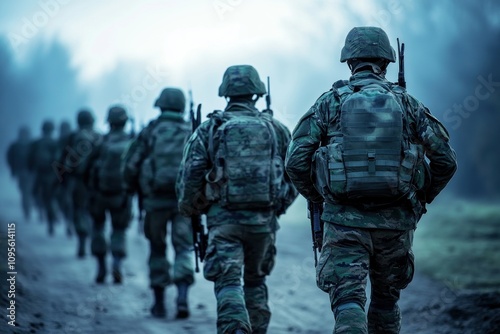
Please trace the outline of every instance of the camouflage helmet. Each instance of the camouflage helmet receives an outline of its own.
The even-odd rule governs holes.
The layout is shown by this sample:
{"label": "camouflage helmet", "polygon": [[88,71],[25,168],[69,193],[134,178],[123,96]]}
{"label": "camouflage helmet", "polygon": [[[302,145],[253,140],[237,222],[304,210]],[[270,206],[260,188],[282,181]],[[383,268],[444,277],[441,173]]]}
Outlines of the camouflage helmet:
{"label": "camouflage helmet", "polygon": [[79,126],[86,126],[93,125],[94,121],[94,117],[90,111],[86,109],[83,109],[79,111],[77,117],[77,122]]}
{"label": "camouflage helmet", "polygon": [[350,31],[346,37],[345,44],[341,51],[340,61],[344,62],[351,59],[368,58],[378,58],[385,59],[391,62],[395,62],[396,58],[395,51],[390,44],[389,39],[385,31],[377,27],[355,27]]}
{"label": "camouflage helmet", "polygon": [[181,112],[183,112],[185,108],[185,97],[183,91],[177,88],[164,88],[157,100],[155,102],[154,106],[159,108],[163,110],[166,109],[171,110],[175,110]]}
{"label": "camouflage helmet", "polygon": [[49,120],[45,120],[42,125],[42,133],[45,134],[49,134],[53,132],[55,127],[53,122]]}
{"label": "camouflage helmet", "polygon": [[107,121],[109,124],[118,125],[124,125],[128,119],[128,116],[126,111],[123,107],[116,105],[117,106],[112,106],[108,111]]}
{"label": "camouflage helmet", "polygon": [[249,65],[235,65],[227,68],[223,76],[223,80],[219,88],[218,96],[231,97],[236,96],[251,95],[255,94],[262,97],[266,92],[266,88],[264,84],[260,79],[258,73],[254,67]]}

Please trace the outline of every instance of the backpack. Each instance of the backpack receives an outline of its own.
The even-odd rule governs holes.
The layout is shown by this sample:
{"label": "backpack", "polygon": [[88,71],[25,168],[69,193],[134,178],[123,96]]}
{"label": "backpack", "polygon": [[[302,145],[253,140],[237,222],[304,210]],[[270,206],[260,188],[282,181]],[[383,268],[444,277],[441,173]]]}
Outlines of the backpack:
{"label": "backpack", "polygon": [[127,149],[131,141],[130,135],[124,133],[118,136],[109,134],[105,136],[100,150],[95,173],[97,179],[95,183],[98,190],[104,193],[121,193],[124,189],[123,173],[121,169],[121,160],[124,153]]}
{"label": "backpack", "polygon": [[[211,170],[207,173],[205,194],[209,202],[217,202],[223,207],[231,210],[254,209],[269,209],[278,204],[284,172],[284,167],[282,159],[279,155],[277,137],[273,126],[267,115],[260,113],[239,113],[235,115],[228,112],[215,111],[210,117],[212,122],[209,134],[209,150],[210,159],[213,165]],[[218,148],[214,144],[214,138],[218,138]]]}
{"label": "backpack", "polygon": [[157,120],[152,123],[151,127],[150,135],[148,139],[148,154],[141,167],[139,182],[142,192],[146,194],[165,194],[175,196],[175,185],[180,165],[182,160],[184,147],[191,132],[189,124],[182,122],[177,122],[162,120]]}
{"label": "backpack", "polygon": [[392,86],[375,81],[370,81],[361,86],[351,86],[344,82],[334,84],[333,92],[340,100],[340,120],[336,129],[329,129],[328,144],[319,148],[313,157],[315,171],[314,180],[316,188],[327,201],[334,202],[356,203],[367,206],[375,204],[389,204],[410,196],[417,190],[413,178],[423,157],[423,152],[421,147],[410,142],[410,131],[408,123],[404,91],[397,86]]}
{"label": "backpack", "polygon": [[66,151],[64,164],[71,168],[71,172],[76,175],[81,176],[85,174],[87,170],[90,156],[94,150],[102,141],[102,136],[93,130],[91,129],[80,129],[71,134],[68,140],[68,144],[65,150]]}
{"label": "backpack", "polygon": [[43,172],[51,171],[51,165],[57,158],[57,145],[54,139],[50,138],[43,138],[35,142],[32,150],[33,158],[32,163],[36,170]]}

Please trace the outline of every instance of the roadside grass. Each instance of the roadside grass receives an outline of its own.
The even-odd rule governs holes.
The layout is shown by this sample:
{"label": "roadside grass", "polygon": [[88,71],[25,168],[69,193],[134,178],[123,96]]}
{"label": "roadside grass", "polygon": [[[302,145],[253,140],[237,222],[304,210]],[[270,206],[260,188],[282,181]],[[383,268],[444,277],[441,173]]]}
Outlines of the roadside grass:
{"label": "roadside grass", "polygon": [[431,205],[429,211],[420,222],[415,233],[414,248],[417,269],[445,283],[452,289],[468,289],[484,291],[500,291],[500,205],[482,203],[459,200],[447,201]]}

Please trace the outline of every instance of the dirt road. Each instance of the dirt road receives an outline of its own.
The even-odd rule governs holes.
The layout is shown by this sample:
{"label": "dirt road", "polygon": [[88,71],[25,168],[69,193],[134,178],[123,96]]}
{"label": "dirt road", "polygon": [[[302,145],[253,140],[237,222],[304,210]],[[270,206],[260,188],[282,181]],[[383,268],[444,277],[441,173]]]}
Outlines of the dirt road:
{"label": "dirt road", "polygon": [[[76,240],[65,237],[62,224],[58,226],[54,238],[47,235],[45,225],[38,222],[23,222],[14,199],[4,199],[0,205],[4,209],[0,216],[3,233],[7,224],[13,221],[16,225],[16,327],[10,326],[6,317],[0,322],[0,333],[65,333],[70,334],[99,333],[148,333],[152,334],[215,333],[216,314],[212,283],[205,280],[199,273],[190,294],[191,318],[182,321],[174,319],[175,311],[174,305],[175,289],[170,287],[167,292],[168,317],[164,320],[153,319],[149,314],[152,298],[148,285],[147,268],[148,245],[143,236],[138,233],[135,221],[128,233],[129,256],[124,265],[124,285],[114,285],[109,277],[106,285],[97,285],[93,283],[96,267],[94,259],[88,256],[82,260],[76,259]],[[316,288],[309,229],[305,215],[298,202],[287,218],[283,219],[278,236],[278,251],[277,264],[269,280],[270,304],[273,313],[269,333],[331,333],[335,322],[329,307],[328,295]],[[459,331],[453,326],[460,323],[460,307],[448,319],[442,315],[453,309],[461,296],[444,285],[417,273],[413,282],[403,293],[400,304],[403,315],[403,333],[490,333],[470,326]],[[2,279],[2,311],[6,316],[7,288]],[[2,242],[2,276],[7,257],[3,255],[6,245]]]}

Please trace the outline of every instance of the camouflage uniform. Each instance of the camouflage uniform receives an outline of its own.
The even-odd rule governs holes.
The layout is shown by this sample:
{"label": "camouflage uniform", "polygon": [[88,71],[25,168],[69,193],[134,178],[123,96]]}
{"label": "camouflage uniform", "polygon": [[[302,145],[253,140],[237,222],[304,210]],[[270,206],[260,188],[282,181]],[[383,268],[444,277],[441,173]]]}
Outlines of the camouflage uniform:
{"label": "camouflage uniform", "polygon": [[[111,129],[108,134],[104,135],[102,143],[94,150],[94,154],[90,156],[86,172],[89,176],[88,184],[89,190],[89,212],[93,222],[91,241],[91,253],[96,257],[98,265],[98,272],[96,278],[96,283],[103,283],[106,275],[105,257],[109,248],[113,257],[112,275],[115,283],[122,283],[121,261],[127,255],[126,248],[126,231],[131,221],[131,195],[127,193],[120,173],[121,167],[121,157],[125,152],[132,140],[131,135],[124,132],[124,127],[128,118],[124,107],[114,106],[109,109],[108,120]],[[107,211],[110,215],[112,229],[109,246],[108,245],[104,232]],[[110,172],[120,182],[111,189],[105,187],[106,179]],[[118,151],[114,154],[109,152],[111,145],[116,145]],[[102,168],[109,168],[109,173],[105,174],[101,173]]]}
{"label": "camouflage uniform", "polygon": [[[217,202],[208,204],[204,196],[205,176],[213,162],[210,158],[209,145],[211,126],[211,120],[201,124],[191,137],[185,149],[182,166],[177,183],[180,213],[188,216],[205,212],[209,231],[209,238],[204,267],[204,275],[206,279],[214,282],[214,288],[217,301],[217,333],[266,333],[271,314],[268,304],[268,294],[265,278],[271,271],[274,265],[275,247],[275,232],[277,228],[277,215],[283,213],[293,201],[297,194],[292,184],[286,198],[279,208],[244,210],[229,210]],[[259,112],[254,106],[255,102],[251,98],[241,99],[233,95],[224,111],[223,118],[247,116],[258,116]],[[280,156],[284,158],[290,138],[290,134],[287,128],[269,115],[268,119],[272,124],[277,137],[277,146]],[[255,71],[256,79],[261,85],[255,93],[261,96],[266,91],[255,70],[246,66],[232,66],[226,73],[234,71],[235,77],[240,76],[245,83],[245,71]],[[219,144],[218,139],[214,136],[214,152]],[[244,286],[240,286],[242,274]],[[241,148],[245,149],[243,142]],[[219,92],[221,96],[226,94]]]}
{"label": "camouflage uniform", "polygon": [[[159,117],[142,130],[127,152],[123,162],[125,181],[130,192],[138,192],[145,212],[144,233],[150,244],[149,269],[150,286],[154,292],[155,303],[151,311],[154,317],[166,317],[166,311],[164,305],[164,292],[166,287],[173,283],[177,286],[178,293],[177,304],[178,309],[177,318],[184,318],[189,316],[187,305],[187,288],[194,283],[194,272],[192,256],[192,231],[189,219],[179,215],[177,208],[177,199],[174,187],[157,192],[150,189],[145,189],[144,172],[146,168],[145,160],[150,156],[154,140],[153,133],[156,126],[161,123],[166,123],[178,128],[171,140],[182,142],[182,148],[190,134],[190,127],[183,118],[183,114],[185,102],[183,92],[174,88],[166,88],[155,103],[162,111]],[[175,252],[173,267],[167,259],[167,225],[170,221],[170,239]],[[179,165],[175,167],[175,176],[178,170]],[[180,165],[181,153],[178,159]]]}
{"label": "camouflage uniform", "polygon": [[32,188],[33,186],[33,174],[29,169],[28,158],[31,144],[29,127],[21,127],[19,130],[19,135],[18,139],[10,145],[7,151],[7,161],[12,177],[16,179],[21,197],[22,208],[25,219],[29,220],[31,215],[31,210],[33,202]]}
{"label": "camouflage uniform", "polygon": [[[410,199],[398,205],[371,210],[327,200],[321,218],[325,222],[323,248],[316,270],[318,287],[329,294],[336,321],[335,333],[399,333],[401,316],[397,303],[401,292],[412,280],[414,269],[413,255],[411,250],[414,230],[420,217],[425,211],[425,203],[430,203],[446,185],[456,170],[455,152],[450,148],[448,134],[442,124],[432,116],[427,108],[412,96],[404,92],[406,97],[411,141],[421,146],[430,162],[431,181],[427,183],[427,188],[418,192],[418,200]],[[292,134],[292,141],[287,151],[286,169],[292,181],[302,195],[312,202],[322,202],[323,198],[313,184],[312,157],[316,150],[339,131],[340,104],[336,88],[322,94],[300,121]],[[376,59],[371,62],[349,63],[354,75],[346,82],[338,82],[334,86],[350,85],[354,86],[376,82],[386,85],[392,85],[384,77],[385,71],[375,64]],[[394,62],[394,53],[384,32],[378,28],[364,28],[378,37],[381,31],[386,37],[386,52],[392,51],[392,56],[373,55],[358,58],[380,58]],[[343,60],[350,59],[344,54],[352,38],[362,44],[366,30],[355,28],[349,33],[342,56]],[[372,285],[371,298],[367,321],[364,309],[366,301],[365,290],[368,274]],[[384,42],[372,44],[384,46]]]}
{"label": "camouflage uniform", "polygon": [[77,257],[82,258],[86,255],[86,243],[90,230],[90,218],[88,208],[89,195],[86,183],[86,177],[85,173],[88,169],[87,167],[89,158],[94,150],[102,142],[102,136],[93,129],[94,118],[90,111],[86,110],[80,110],[77,116],[78,129],[70,135],[69,139],[58,165],[54,167],[57,175],[60,182],[67,182],[71,194],[73,209],[73,220],[75,231],[78,237]]}
{"label": "camouflage uniform", "polygon": [[56,212],[54,204],[55,196],[54,186],[56,183],[56,176],[52,168],[52,163],[57,160],[57,141],[51,137],[54,129],[54,124],[50,121],[44,121],[42,128],[42,138],[33,142],[30,148],[29,158],[29,165],[35,175],[34,188],[34,194],[42,200],[44,214],[48,224],[48,231],[51,236],[54,232],[54,225],[56,221]]}
{"label": "camouflage uniform", "polygon": [[[73,212],[72,207],[71,194],[67,183],[59,182],[56,187],[55,194],[57,203],[60,211],[66,224],[66,232],[68,236],[72,235],[74,227],[73,226]],[[68,144],[69,137],[71,133],[70,123],[63,121],[60,125],[59,135],[58,142],[58,151],[57,156],[60,158]]]}

